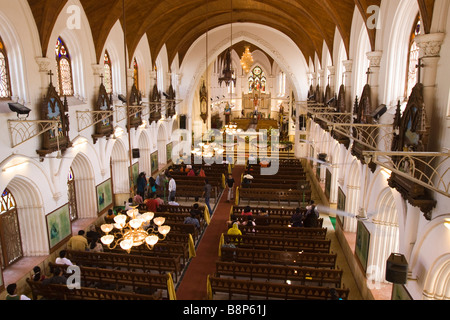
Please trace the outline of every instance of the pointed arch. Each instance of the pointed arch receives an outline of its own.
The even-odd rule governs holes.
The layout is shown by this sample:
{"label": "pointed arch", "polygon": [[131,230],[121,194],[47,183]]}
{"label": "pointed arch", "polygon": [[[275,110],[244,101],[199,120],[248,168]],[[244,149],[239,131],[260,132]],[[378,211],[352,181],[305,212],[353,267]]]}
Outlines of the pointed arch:
{"label": "pointed arch", "polygon": [[4,44],[3,40],[0,34],[0,99],[7,99],[11,98],[11,86],[9,66],[8,59],[8,55],[5,44]]}

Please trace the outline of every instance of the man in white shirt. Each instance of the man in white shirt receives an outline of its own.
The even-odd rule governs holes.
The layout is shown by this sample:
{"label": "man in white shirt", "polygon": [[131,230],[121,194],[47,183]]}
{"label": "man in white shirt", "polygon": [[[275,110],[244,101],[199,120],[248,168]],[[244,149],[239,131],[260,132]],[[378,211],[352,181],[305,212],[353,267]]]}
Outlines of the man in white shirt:
{"label": "man in white shirt", "polygon": [[55,263],[61,265],[65,265],[72,266],[73,264],[70,260],[65,257],[66,256],[66,252],[65,250],[61,250],[57,259],[56,257]]}
{"label": "man in white shirt", "polygon": [[172,176],[169,176],[169,183],[168,187],[169,195],[169,199],[175,199],[176,189],[176,183]]}

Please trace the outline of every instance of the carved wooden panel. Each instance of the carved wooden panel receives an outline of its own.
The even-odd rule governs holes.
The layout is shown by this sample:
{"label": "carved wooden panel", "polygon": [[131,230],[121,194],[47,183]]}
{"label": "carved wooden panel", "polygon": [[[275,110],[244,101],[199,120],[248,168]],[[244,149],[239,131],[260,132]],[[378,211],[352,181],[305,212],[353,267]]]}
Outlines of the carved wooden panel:
{"label": "carved wooden panel", "polygon": [[[135,83],[134,83],[131,90],[130,94],[129,103],[130,106],[137,106],[141,105],[141,98],[142,100],[141,94],[138,90]],[[142,123],[142,116],[141,112],[138,112],[134,113],[128,114],[128,120],[130,123],[130,127],[136,128],[140,126]]]}
{"label": "carved wooden panel", "polygon": [[[95,142],[99,138],[104,137],[108,137],[114,133],[113,120],[113,115],[110,116],[99,122],[95,126],[95,132],[93,136]],[[95,103],[94,110],[97,111],[112,111],[111,104],[112,104],[112,100],[108,94],[105,87],[103,83],[100,86],[99,93],[96,104]]]}
{"label": "carved wooden panel", "polygon": [[[413,89],[407,105],[402,116],[400,109],[400,104],[398,105],[394,123],[394,137],[391,150],[403,152],[426,152],[428,148],[428,139],[430,127],[429,127],[424,103],[423,94],[424,86],[419,82]],[[388,181],[389,185],[397,190],[411,204],[420,208],[424,212],[427,219],[431,219],[430,213],[436,203],[427,193],[427,189],[405,177],[400,176],[393,173]],[[399,157],[392,157],[392,161],[406,173],[410,172],[411,167],[418,168],[414,172],[425,171],[424,163],[416,161],[412,158],[408,160],[398,156]],[[415,178],[420,180],[422,177],[416,176]]]}
{"label": "carved wooden panel", "polygon": [[155,83],[153,87],[152,91],[150,95],[150,113],[149,122],[151,123],[154,121],[158,122],[161,118],[161,94],[158,90],[157,83]]}
{"label": "carved wooden panel", "polygon": [[41,156],[60,150],[63,152],[72,145],[69,138],[69,129],[68,106],[66,96],[63,103],[61,100],[52,82],[50,82],[46,96],[43,101],[41,107],[41,120],[56,120],[59,122],[57,130],[50,129],[41,135],[42,139],[42,148],[36,152]]}

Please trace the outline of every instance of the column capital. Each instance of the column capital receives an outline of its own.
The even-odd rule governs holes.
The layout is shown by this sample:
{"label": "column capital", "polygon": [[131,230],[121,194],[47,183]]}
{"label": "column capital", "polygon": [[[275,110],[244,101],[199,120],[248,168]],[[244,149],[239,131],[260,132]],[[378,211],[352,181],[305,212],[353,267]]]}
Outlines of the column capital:
{"label": "column capital", "polygon": [[369,52],[366,54],[368,59],[370,63],[370,67],[373,68],[380,67],[383,53],[382,51],[371,51],[373,52]]}
{"label": "column capital", "polygon": [[342,62],[345,68],[345,72],[350,72],[348,73],[352,72],[353,62],[353,60],[346,60],[342,61]]}
{"label": "column capital", "polygon": [[103,66],[99,64],[92,64],[93,74],[96,76],[98,76],[102,74],[104,70]]}
{"label": "column capital", "polygon": [[328,66],[328,70],[330,74],[331,75],[335,75],[336,71],[336,67],[334,66]]}
{"label": "column capital", "polygon": [[430,34],[419,35],[414,39],[421,52],[421,57],[439,57],[440,53],[441,47],[443,43],[445,35],[444,33],[434,33]]}
{"label": "column capital", "polygon": [[36,57],[36,61],[39,67],[39,72],[44,72],[46,73],[50,71],[50,66],[52,61],[55,61],[49,58],[43,57]]}

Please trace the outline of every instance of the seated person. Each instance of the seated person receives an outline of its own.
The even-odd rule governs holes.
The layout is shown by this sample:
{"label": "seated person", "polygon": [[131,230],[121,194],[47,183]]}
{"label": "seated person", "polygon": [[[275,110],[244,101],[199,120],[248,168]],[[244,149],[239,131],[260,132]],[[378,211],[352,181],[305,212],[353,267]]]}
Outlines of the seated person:
{"label": "seated person", "polygon": [[171,197],[169,200],[168,205],[175,206],[179,206],[179,202],[178,204],[175,200],[175,197]]}
{"label": "seated person", "polygon": [[[256,224],[253,218],[253,216],[249,215],[251,216],[248,216],[246,220],[242,222],[242,225],[247,226],[247,225],[252,226],[256,226]],[[255,228],[250,229],[250,234],[254,234],[256,232]]]}
{"label": "seated person", "polygon": [[201,215],[202,217],[202,212],[199,207],[199,204],[198,203],[194,203],[193,208],[191,210],[191,214],[193,214],[195,218],[200,219]]}
{"label": "seated person", "polygon": [[63,269],[62,269],[59,267],[55,267],[53,270],[53,276],[42,281],[43,286],[44,285],[55,284],[67,284],[67,280],[68,280],[63,274]]}
{"label": "seated person", "polygon": [[261,208],[259,212],[259,216],[266,217],[268,216],[267,210],[265,208]]}
{"label": "seated person", "polygon": [[250,206],[248,206],[242,211],[242,215],[248,216],[252,215],[252,212]]}
{"label": "seated person", "polygon": [[307,216],[305,217],[303,222],[303,226],[307,228],[315,228],[319,227],[319,223],[318,218],[314,211],[311,211],[305,215]]}
{"label": "seated person", "polygon": [[228,235],[234,235],[241,236],[242,234],[242,233],[239,228],[239,224],[238,222],[234,222],[231,228],[228,229],[227,234]]}
{"label": "seated person", "polygon": [[153,193],[150,198],[146,199],[144,202],[146,206],[146,210],[150,212],[157,212],[159,206],[159,202],[156,199],[156,193]]}
{"label": "seated person", "polygon": [[114,223],[114,219],[115,215],[113,209],[109,209],[107,214],[106,215],[104,219],[105,219],[105,223],[108,224]]}
{"label": "seated person", "polygon": [[305,226],[303,224],[304,217],[302,213],[300,208],[297,208],[295,213],[294,214],[291,218],[291,222],[293,227],[301,227]]}
{"label": "seated person", "polygon": [[200,225],[199,221],[195,216],[195,214],[191,212],[190,216],[186,217],[184,221],[185,224],[194,224],[197,229],[200,229]]}
{"label": "seated person", "polygon": [[191,167],[188,172],[187,176],[196,176],[194,169]]}
{"label": "seated person", "polygon": [[67,258],[66,257],[66,252],[65,250],[61,250],[59,254],[59,257],[56,258],[55,263],[55,264],[64,265],[72,266],[74,264]]}

